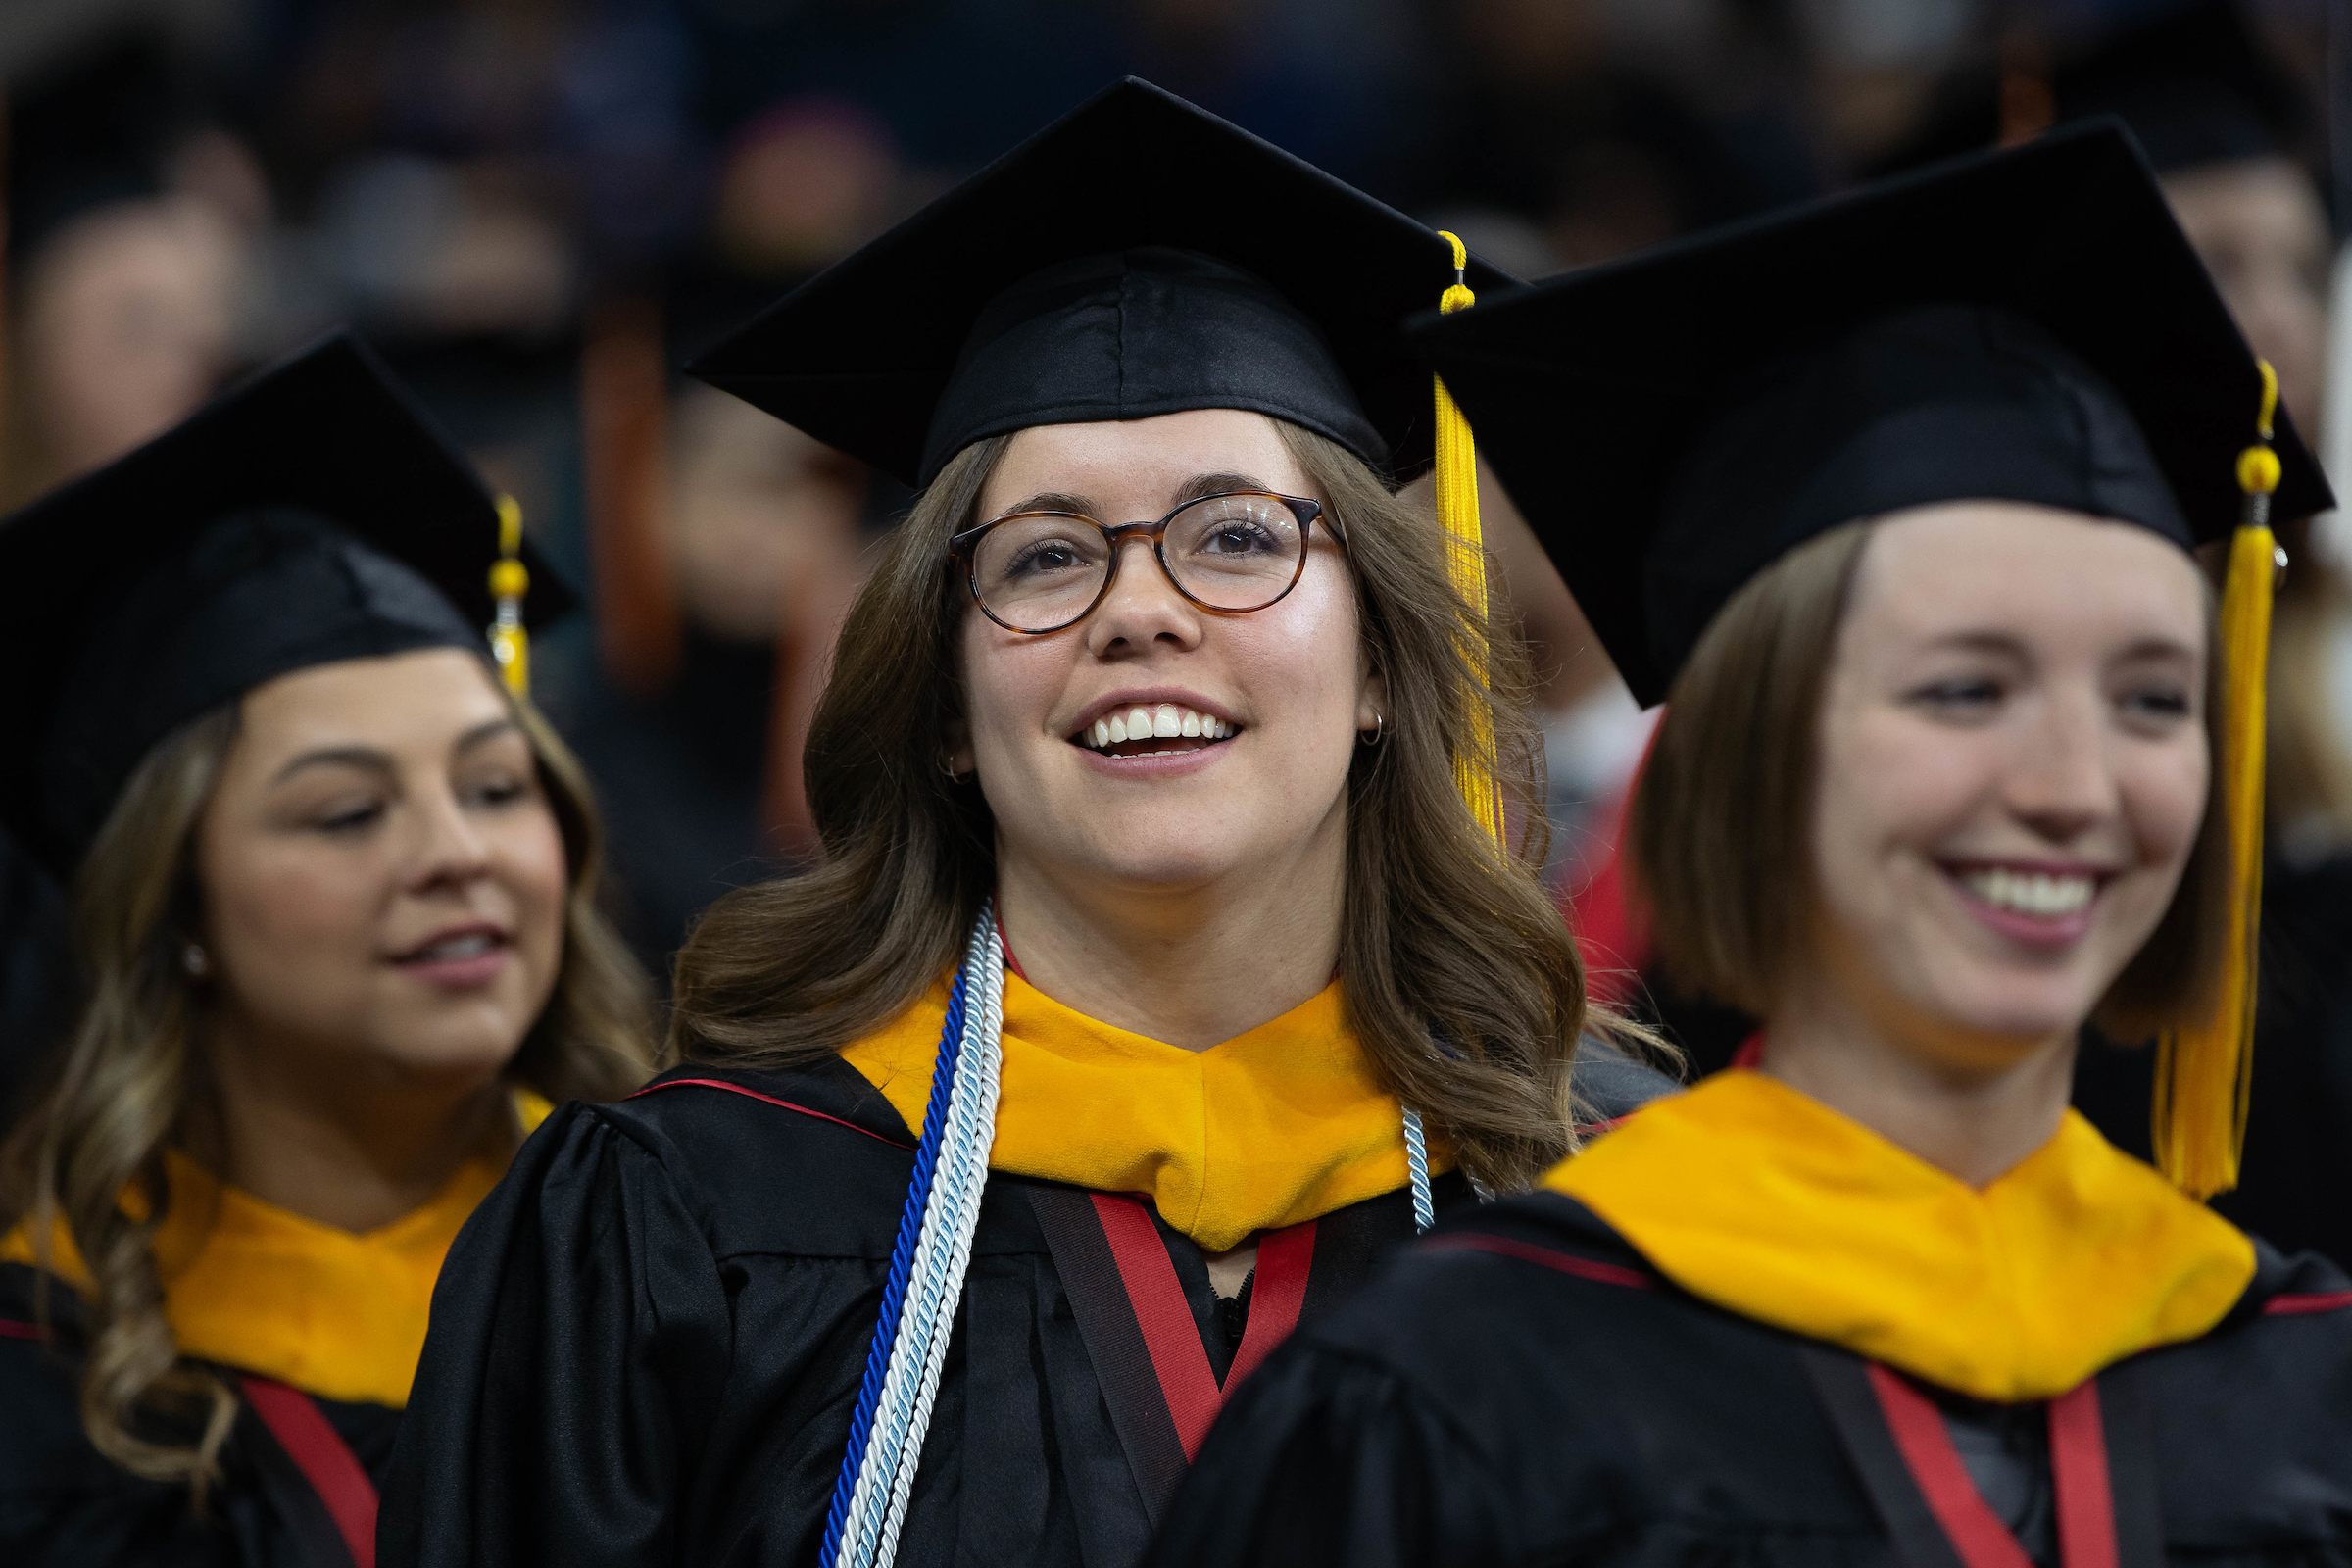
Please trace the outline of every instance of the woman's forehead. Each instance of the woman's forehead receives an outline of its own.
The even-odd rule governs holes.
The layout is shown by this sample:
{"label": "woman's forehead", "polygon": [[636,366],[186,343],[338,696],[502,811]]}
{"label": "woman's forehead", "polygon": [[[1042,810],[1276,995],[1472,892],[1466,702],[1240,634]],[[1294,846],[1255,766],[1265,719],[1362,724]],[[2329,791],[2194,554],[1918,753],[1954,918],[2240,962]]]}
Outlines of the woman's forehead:
{"label": "woman's forehead", "polygon": [[2052,508],[2008,502],[1971,501],[1909,509],[1875,521],[1856,575],[1848,621],[1858,627],[1936,637],[1976,624],[2048,636],[2169,633],[2201,648],[2206,587],[2194,560],[2180,548],[2141,527]]}
{"label": "woman's forehead", "polygon": [[1091,506],[1167,508],[1195,493],[1203,478],[1223,478],[1295,494],[1308,483],[1273,418],[1241,410],[1196,410],[1133,420],[1033,426],[1018,432],[1008,444],[983,492],[983,511],[992,513],[1044,493],[1089,502]]}
{"label": "woman's forehead", "polygon": [[273,753],[326,745],[361,744],[380,747],[460,735],[513,715],[479,658],[462,649],[425,649],[391,656],[337,661],[291,672],[256,687],[243,701],[239,728],[240,750]]}

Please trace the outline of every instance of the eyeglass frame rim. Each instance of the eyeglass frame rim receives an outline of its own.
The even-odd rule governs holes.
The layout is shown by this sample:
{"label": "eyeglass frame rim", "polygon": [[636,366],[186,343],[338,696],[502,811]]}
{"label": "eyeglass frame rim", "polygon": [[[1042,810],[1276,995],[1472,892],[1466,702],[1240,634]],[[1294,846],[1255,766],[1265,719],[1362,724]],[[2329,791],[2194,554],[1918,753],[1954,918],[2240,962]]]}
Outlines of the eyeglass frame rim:
{"label": "eyeglass frame rim", "polygon": [[[1164,578],[1187,602],[1207,612],[1222,615],[1251,614],[1269,609],[1289,596],[1302,576],[1310,551],[1313,524],[1321,520],[1345,554],[1349,550],[1347,536],[1337,517],[1318,500],[1264,489],[1242,488],[1196,496],[1178,505],[1157,521],[1107,524],[1084,513],[1046,509],[1009,512],[951,536],[948,542],[950,559],[963,563],[965,585],[974,603],[992,622],[1018,635],[1043,636],[1065,630],[1089,617],[1115,585],[1126,540],[1139,535],[1149,540]],[[1165,529],[1183,513],[1205,502],[1248,496],[1262,497],[1282,502],[1301,524],[1302,547],[1291,578],[1276,596],[1248,610],[1209,605],[1185,588],[1165,560],[1164,543]],[[1040,630],[1018,626],[1004,619],[987,605],[976,581],[976,545],[982,537],[1004,523],[1033,517],[1056,517],[1085,521],[1102,533],[1107,544],[1109,564],[1103,582],[1084,609],[1063,622]]]}

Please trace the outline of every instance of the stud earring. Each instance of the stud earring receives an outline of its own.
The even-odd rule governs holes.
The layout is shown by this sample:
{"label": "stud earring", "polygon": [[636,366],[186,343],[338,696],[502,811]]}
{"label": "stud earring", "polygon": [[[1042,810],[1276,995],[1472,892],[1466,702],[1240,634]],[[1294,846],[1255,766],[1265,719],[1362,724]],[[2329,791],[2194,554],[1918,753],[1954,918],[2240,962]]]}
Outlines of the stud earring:
{"label": "stud earring", "polygon": [[191,978],[203,978],[209,974],[211,965],[209,956],[204,948],[198,943],[190,942],[184,946],[182,956],[182,967]]}

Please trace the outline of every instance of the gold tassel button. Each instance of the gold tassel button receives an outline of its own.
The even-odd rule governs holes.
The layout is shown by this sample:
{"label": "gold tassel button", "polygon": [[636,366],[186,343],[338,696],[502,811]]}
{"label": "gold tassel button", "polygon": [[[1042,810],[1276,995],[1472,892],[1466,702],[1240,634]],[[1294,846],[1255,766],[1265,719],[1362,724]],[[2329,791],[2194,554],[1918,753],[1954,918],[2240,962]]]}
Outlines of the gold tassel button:
{"label": "gold tassel button", "polygon": [[496,603],[496,617],[486,632],[492,656],[510,691],[518,698],[529,696],[528,634],[522,618],[522,604],[529,587],[529,570],[518,558],[522,536],[522,517],[519,506],[510,495],[498,498],[499,557],[488,570],[488,587]]}

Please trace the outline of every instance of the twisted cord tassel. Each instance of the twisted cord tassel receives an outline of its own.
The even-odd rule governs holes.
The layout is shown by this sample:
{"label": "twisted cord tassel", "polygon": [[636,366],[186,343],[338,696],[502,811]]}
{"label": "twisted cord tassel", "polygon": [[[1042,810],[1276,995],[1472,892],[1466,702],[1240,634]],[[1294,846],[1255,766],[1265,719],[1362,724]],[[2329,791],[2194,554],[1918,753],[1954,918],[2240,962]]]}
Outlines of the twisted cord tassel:
{"label": "twisted cord tassel", "polygon": [[1408,1175],[1416,1235],[1429,1231],[1435,1224],[1434,1204],[1423,1121],[1417,1110],[1407,1105],[1402,1111],[1402,1121],[1408,1167]]}
{"label": "twisted cord tassel", "polygon": [[[992,935],[981,986],[981,1015],[974,1019],[964,1054],[966,1062],[978,1062],[975,1071],[959,1075],[958,1112],[976,1129],[958,1141],[965,1168],[958,1177],[959,1202],[945,1278],[960,1283],[965,1276],[976,1232],[1000,1087],[1003,972],[1002,950]],[[952,1336],[953,1298],[949,1299],[950,1325],[934,1332],[929,1339],[908,1446],[898,1467],[877,1562],[886,1567],[894,1562],[902,1524],[905,1518]],[[974,1086],[967,1104],[961,1093],[964,1079]]]}
{"label": "twisted cord tassel", "polygon": [[990,1069],[981,1043],[989,985],[986,956],[996,949],[992,921],[987,947],[967,955],[966,969],[977,969],[981,1008],[967,1013],[966,1030],[950,1114],[940,1184],[926,1217],[923,1243],[918,1250],[913,1310],[902,1335],[885,1402],[889,1412],[882,1462],[876,1467],[857,1562],[888,1563],[896,1543],[889,1516],[911,1486],[929,1417],[924,1383],[941,1363],[952,1333],[953,1309],[960,1294],[964,1268],[955,1255],[959,1237],[968,1246],[967,1220],[976,1222],[979,1192],[986,1179],[986,1138],[975,1130],[975,1098],[985,1087],[993,1126],[994,1093],[984,1082]]}
{"label": "twisted cord tassel", "polygon": [[983,906],[959,974],[977,983],[977,998],[967,993],[936,1183],[926,1203],[907,1287],[909,1309],[899,1324],[880,1396],[878,1428],[867,1446],[849,1506],[842,1544],[834,1562],[848,1568],[885,1568],[895,1547],[895,1532],[887,1532],[888,1514],[902,1488],[910,1488],[928,1423],[931,1402],[920,1391],[927,1375],[934,1394],[977,1221],[993,1134],[999,1058],[995,1047],[1001,1025],[1002,960],[991,907]]}
{"label": "twisted cord tassel", "polygon": [[923,1218],[930,1196],[963,1036],[968,977],[960,968],[953,983],[939,1055],[908,1190],[886,1277],[885,1290],[857,1402],[854,1406],[850,1437],[829,1510],[819,1560],[829,1568],[836,1564],[856,1490],[870,1444],[873,1420],[887,1373]]}
{"label": "twisted cord tassel", "polygon": [[[1447,536],[1449,576],[1456,590],[1484,627],[1489,613],[1490,600],[1478,496],[1475,443],[1469,424],[1442,379],[1435,376],[1436,498],[1439,519]],[[1492,767],[1495,741],[1490,710],[1483,701],[1473,704],[1454,760],[1455,781],[1474,818],[1499,848],[1503,841],[1504,823],[1500,793]],[[1466,283],[1467,251],[1461,240],[1450,232],[1441,232],[1451,247],[1455,280],[1442,295],[1440,310],[1447,315],[1474,305],[1476,296]],[[1482,692],[1488,678],[1489,659],[1483,640],[1465,652]]]}
{"label": "twisted cord tassel", "polygon": [[2232,538],[2215,649],[2224,675],[2221,755],[2215,759],[2214,788],[2223,792],[2230,858],[2229,946],[2220,985],[2207,1016],[2160,1041],[2152,1127],[2157,1163],[2165,1175],[2189,1196],[2204,1200],[2237,1185],[2248,1108],[2258,971],[2264,792],[2267,665],[2273,596],[2281,556],[2269,523],[2272,498],[2282,473],[2272,440],[2278,383],[2271,365],[2259,361],[2263,384],[2257,442],[2240,453],[2235,472],[2244,500],[2243,517]]}

